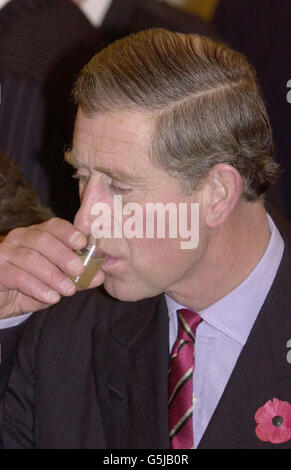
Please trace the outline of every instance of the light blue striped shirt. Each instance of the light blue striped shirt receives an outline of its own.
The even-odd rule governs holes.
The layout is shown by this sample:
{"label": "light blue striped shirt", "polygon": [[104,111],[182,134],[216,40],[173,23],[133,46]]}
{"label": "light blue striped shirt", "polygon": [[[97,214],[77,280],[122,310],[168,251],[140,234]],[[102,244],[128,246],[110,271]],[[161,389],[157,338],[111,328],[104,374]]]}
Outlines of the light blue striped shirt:
{"label": "light blue striped shirt", "polygon": [[[242,349],[246,342],[254,323],[270,289],[281,261],[284,249],[284,242],[272,219],[268,216],[271,235],[266,251],[260,261],[244,282],[227,295],[211,306],[199,312],[203,320],[198,327],[196,332],[195,355],[195,367],[193,379],[193,393],[194,399],[193,420],[195,424],[194,439],[194,448],[198,446],[213,413],[220,399]],[[170,351],[177,337],[178,324],[176,311],[182,306],[166,295],[170,322],[169,343]]]}

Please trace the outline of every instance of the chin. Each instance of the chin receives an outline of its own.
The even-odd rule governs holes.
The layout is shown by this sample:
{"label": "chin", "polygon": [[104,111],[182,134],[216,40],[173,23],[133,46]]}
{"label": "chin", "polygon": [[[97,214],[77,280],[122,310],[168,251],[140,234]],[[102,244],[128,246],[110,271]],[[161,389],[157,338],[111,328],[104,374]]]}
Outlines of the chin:
{"label": "chin", "polygon": [[121,301],[134,302],[157,295],[157,293],[149,292],[149,289],[139,286],[133,282],[129,284],[129,283],[124,281],[113,279],[108,279],[106,275],[104,283],[104,287],[107,293],[112,296],[112,297]]}

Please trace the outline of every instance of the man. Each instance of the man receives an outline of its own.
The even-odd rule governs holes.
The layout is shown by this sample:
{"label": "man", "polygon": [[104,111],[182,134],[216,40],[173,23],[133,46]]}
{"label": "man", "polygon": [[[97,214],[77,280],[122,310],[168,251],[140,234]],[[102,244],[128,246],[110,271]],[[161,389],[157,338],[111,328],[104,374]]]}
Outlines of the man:
{"label": "man", "polygon": [[[290,423],[291,367],[287,359],[287,343],[291,335],[288,278],[289,274],[288,247],[264,207],[264,194],[276,176],[277,166],[272,158],[273,146],[270,125],[255,79],[254,71],[243,56],[220,44],[199,36],[178,34],[159,29],[145,31],[116,42],[97,54],[83,70],[75,87],[75,96],[78,106],[72,149],[65,157],[76,167],[81,204],[73,225],[58,218],[38,226],[12,231],[0,246],[0,289],[1,317],[13,321],[15,316],[54,306],[34,315],[24,324],[13,329],[13,339],[4,329],[3,357],[8,343],[11,352],[17,342],[19,329],[24,330],[5,397],[2,441],[5,448],[102,448],[251,448],[290,447]],[[85,245],[87,236],[97,227],[103,234],[113,220],[117,236],[104,236],[98,245],[106,256],[106,262],[91,283],[92,290],[75,293],[76,287],[70,279],[84,270],[73,250]],[[151,203],[186,209],[179,219],[178,236],[168,236],[173,224],[166,223],[166,236],[132,237],[127,225],[133,209],[140,209],[141,218],[135,217],[132,232],[147,224],[146,211]],[[194,364],[194,343],[185,338],[181,351],[191,350],[188,380],[175,383],[168,412],[168,377],[169,353],[180,334],[177,313],[197,320],[196,333],[185,326],[188,336],[196,335]],[[181,224],[198,204],[199,209],[199,244],[186,249]],[[175,410],[182,404],[176,400],[189,384],[191,405],[181,420],[168,430]],[[123,218],[116,217],[117,200],[122,202]],[[100,208],[110,209],[108,218],[100,218]],[[176,361],[173,357],[170,376],[172,381]],[[118,236],[121,223],[126,235]],[[103,283],[106,292],[95,288]]]}

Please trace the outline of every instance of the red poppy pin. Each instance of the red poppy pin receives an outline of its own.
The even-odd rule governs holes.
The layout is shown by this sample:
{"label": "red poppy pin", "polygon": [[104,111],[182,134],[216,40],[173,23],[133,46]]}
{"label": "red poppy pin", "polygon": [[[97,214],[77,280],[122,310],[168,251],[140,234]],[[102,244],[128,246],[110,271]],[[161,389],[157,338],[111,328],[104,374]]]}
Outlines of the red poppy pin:
{"label": "red poppy pin", "polygon": [[291,439],[291,404],[286,401],[282,401],[275,398],[268,401],[256,411],[254,418],[257,424],[255,431],[257,437],[262,441],[277,444],[285,443]]}

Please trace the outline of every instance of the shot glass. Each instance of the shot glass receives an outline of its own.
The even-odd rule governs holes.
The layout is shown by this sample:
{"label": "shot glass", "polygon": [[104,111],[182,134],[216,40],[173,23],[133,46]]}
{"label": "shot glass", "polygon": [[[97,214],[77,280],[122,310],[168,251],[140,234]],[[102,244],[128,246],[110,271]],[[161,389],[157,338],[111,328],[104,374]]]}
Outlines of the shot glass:
{"label": "shot glass", "polygon": [[87,246],[80,250],[76,251],[76,252],[83,262],[85,269],[81,275],[72,278],[73,282],[77,285],[78,289],[82,290],[87,289],[98,271],[99,271],[105,261],[106,257],[100,253],[100,249],[98,249],[98,240],[92,237],[89,237]]}

